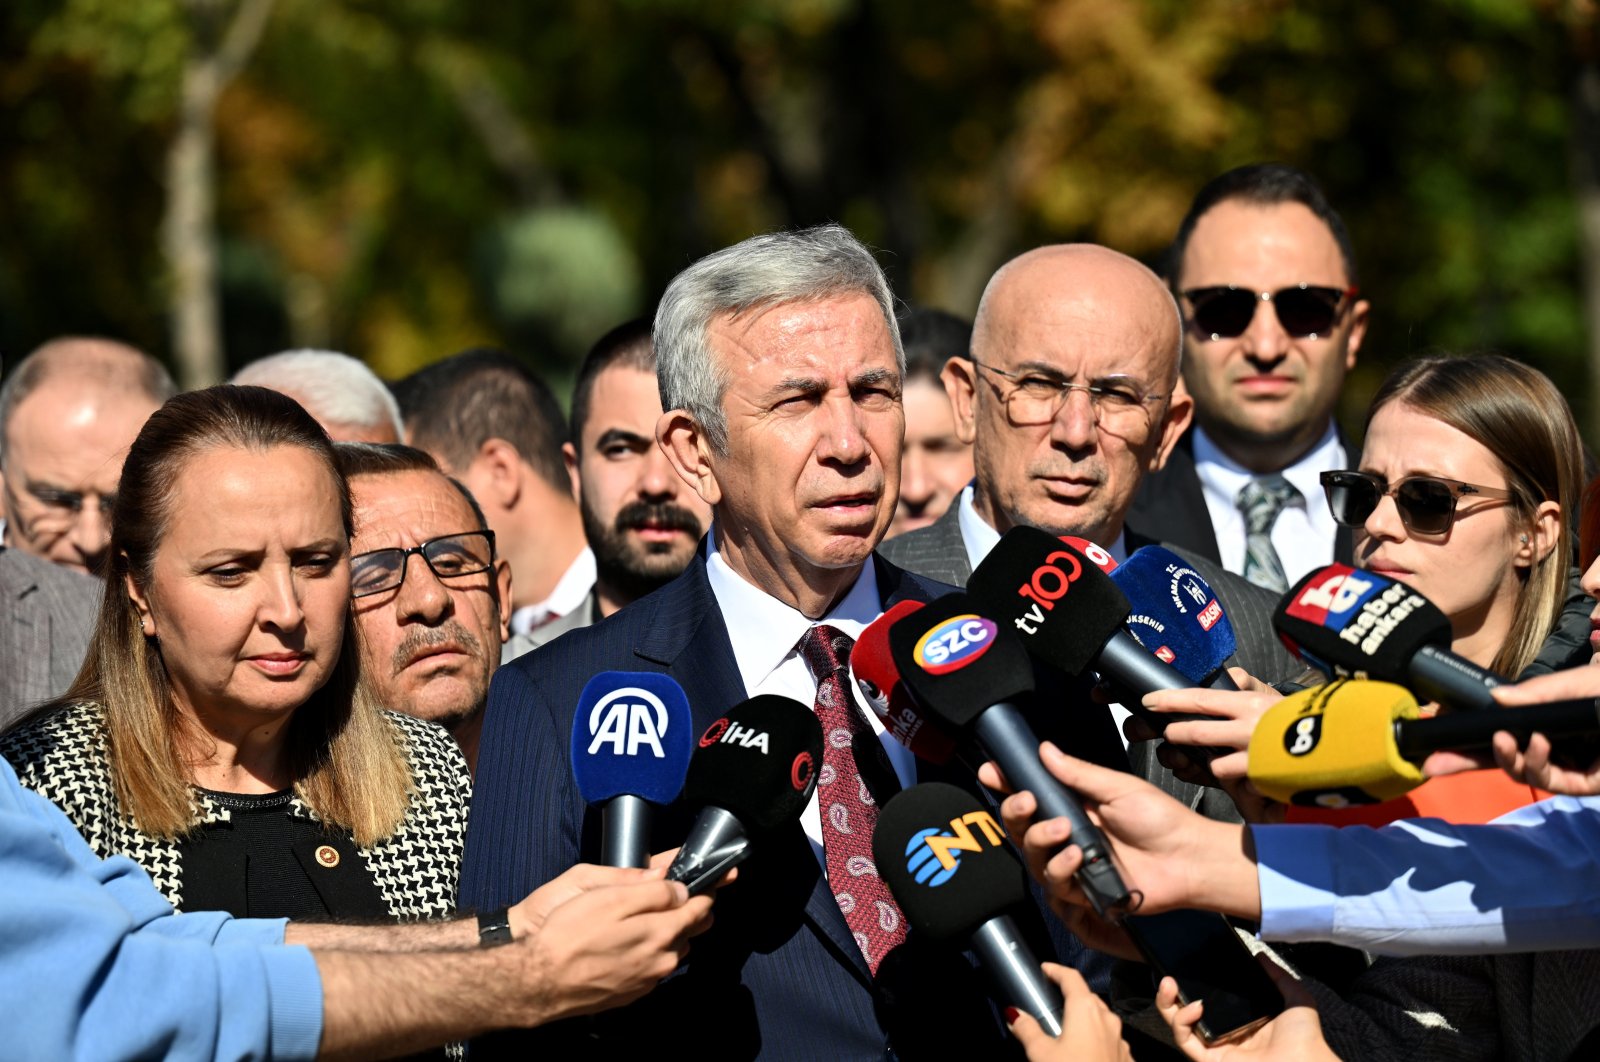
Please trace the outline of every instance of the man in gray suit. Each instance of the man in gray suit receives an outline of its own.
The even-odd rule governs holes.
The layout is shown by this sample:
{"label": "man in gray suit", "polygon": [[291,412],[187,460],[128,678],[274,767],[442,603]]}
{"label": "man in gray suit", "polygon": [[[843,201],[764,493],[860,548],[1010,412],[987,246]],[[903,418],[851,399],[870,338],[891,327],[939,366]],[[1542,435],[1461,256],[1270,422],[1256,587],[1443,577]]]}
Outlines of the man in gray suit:
{"label": "man in gray suit", "polygon": [[65,693],[80,668],[91,633],[102,585],[98,579],[58,566],[19,550],[0,547],[0,730],[7,726],[33,705]]}
{"label": "man in gray suit", "polygon": [[[1156,275],[1127,256],[1092,245],[1057,245],[1032,250],[999,269],[983,293],[974,328],[971,359],[951,358],[943,372],[962,440],[974,443],[976,477],[942,519],[931,526],[888,541],[879,548],[891,561],[927,578],[962,585],[1004,532],[1020,524],[1083,537],[1105,546],[1117,560],[1156,539],[1124,525],[1125,516],[1143,476],[1160,468],[1192,416],[1192,400],[1176,389],[1181,345],[1181,322],[1172,296]],[[1236,631],[1239,665],[1265,681],[1280,681],[1304,671],[1277,641],[1269,620],[1276,598],[1210,562],[1178,550],[1215,589]],[[1204,791],[1177,780],[1155,760],[1148,742],[1130,747],[1134,768],[1195,807]],[[1232,810],[1226,798],[1216,792],[1205,805],[1218,814]]]}

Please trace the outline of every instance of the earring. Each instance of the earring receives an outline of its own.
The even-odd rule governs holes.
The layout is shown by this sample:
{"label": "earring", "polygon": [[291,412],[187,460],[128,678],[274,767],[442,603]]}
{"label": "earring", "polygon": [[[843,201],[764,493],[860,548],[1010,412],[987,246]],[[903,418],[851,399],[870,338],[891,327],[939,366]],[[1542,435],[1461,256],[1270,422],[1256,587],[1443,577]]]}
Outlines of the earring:
{"label": "earring", "polygon": [[1521,544],[1525,545],[1529,543],[1529,536],[1526,534],[1522,534],[1520,537]]}

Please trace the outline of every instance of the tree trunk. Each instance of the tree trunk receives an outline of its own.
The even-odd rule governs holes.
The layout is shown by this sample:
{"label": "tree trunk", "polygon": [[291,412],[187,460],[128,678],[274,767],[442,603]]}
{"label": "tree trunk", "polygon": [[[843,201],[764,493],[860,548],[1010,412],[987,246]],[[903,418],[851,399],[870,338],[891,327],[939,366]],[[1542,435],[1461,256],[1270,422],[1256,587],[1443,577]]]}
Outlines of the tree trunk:
{"label": "tree trunk", "polygon": [[[1582,260],[1582,296],[1588,336],[1587,363],[1589,367],[1589,407],[1587,411],[1579,410],[1580,424],[1593,424],[1600,411],[1600,63],[1589,61],[1580,68],[1574,95],[1573,120],[1573,158],[1574,190],[1579,220],[1579,247]],[[1598,438],[1592,430],[1589,434],[1592,446]]]}

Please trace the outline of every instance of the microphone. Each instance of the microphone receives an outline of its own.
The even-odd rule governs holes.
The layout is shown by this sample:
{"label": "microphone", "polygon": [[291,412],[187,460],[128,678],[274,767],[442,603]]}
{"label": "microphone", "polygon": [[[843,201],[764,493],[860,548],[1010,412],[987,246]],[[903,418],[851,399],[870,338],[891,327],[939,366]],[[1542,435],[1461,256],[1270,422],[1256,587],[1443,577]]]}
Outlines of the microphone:
{"label": "microphone", "polygon": [[1161,690],[1190,688],[1196,684],[1169,663],[1157,658],[1123,627],[1133,611],[1127,597],[1114,580],[1080,552],[1040,529],[1018,525],[1007,532],[973,573],[967,591],[989,617],[1018,631],[1029,653],[1073,676],[1093,670],[1128,692],[1123,704],[1159,733],[1172,721],[1206,717],[1165,715],[1148,711],[1138,704],[1145,694]]}
{"label": "microphone", "polygon": [[850,657],[850,667],[859,690],[892,737],[922,760],[935,764],[947,763],[956,750],[955,741],[925,718],[901,679],[889,646],[889,630],[900,619],[923,608],[923,602],[901,601],[869,624],[856,641]]}
{"label": "microphone", "polygon": [[1038,803],[1037,819],[1065,817],[1072,828],[1069,842],[1083,849],[1083,861],[1076,878],[1100,916],[1115,920],[1138,905],[1140,896],[1126,886],[1111,859],[1111,848],[1074,795],[1046,770],[1038,756],[1039,742],[1013,699],[1033,689],[1032,668],[1023,646],[1008,630],[984,616],[964,593],[952,593],[897,621],[888,632],[892,658],[903,683],[929,719],[947,733],[973,736],[984,755],[993,760],[1015,787],[1032,791]]}
{"label": "microphone", "polygon": [[687,697],[679,684],[669,676],[657,673],[606,671],[589,680],[579,698],[572,729],[570,759],[577,786],[586,803],[603,806],[601,863],[606,866],[644,868],[649,862],[648,838],[653,806],[664,806],[674,801],[682,790],[693,744],[692,719]]}
{"label": "microphone", "polygon": [[1272,619],[1282,641],[1297,657],[1333,678],[1350,677],[1403,684],[1416,691],[1422,699],[1468,711],[1500,709],[1489,691],[1510,680],[1449,651],[1452,635],[1449,619],[1421,594],[1401,582],[1339,564],[1332,564],[1304,576],[1282,599]]}
{"label": "microphone", "polygon": [[1417,766],[1433,752],[1444,750],[1472,752],[1490,748],[1495,732],[1510,731],[1523,743],[1534,731],[1553,738],[1600,735],[1600,704],[1593,700],[1570,701],[1489,712],[1456,713],[1421,719],[1418,702],[1404,687],[1383,681],[1340,680],[1288,696],[1263,714],[1252,735],[1248,757],[1248,778],[1263,794],[1282,803],[1327,808],[1377,803],[1398,797],[1428,780]]}
{"label": "microphone", "polygon": [[939,941],[965,941],[978,956],[1000,1000],[1032,1015],[1053,1037],[1060,1037],[1064,1001],[1057,987],[1043,975],[1041,966],[1008,911],[1024,902],[1028,895],[1024,868],[1005,843],[1004,831],[976,796],[951,785],[937,782],[918,784],[897,794],[880,809],[873,839],[874,862],[913,930]]}
{"label": "microphone", "polygon": [[684,782],[683,800],[701,809],[666,877],[684,883],[692,896],[703,893],[748,856],[751,842],[800,817],[815,789],[824,748],[821,727],[810,707],[786,697],[764,693],[743,701],[712,723],[700,737]]}
{"label": "microphone", "polygon": [[1238,687],[1224,669],[1224,663],[1236,653],[1236,635],[1221,603],[1209,584],[1182,558],[1161,546],[1149,545],[1137,550],[1109,576],[1125,594],[1133,609],[1125,625],[1129,633],[1157,658],[1173,666],[1194,685],[1235,691]]}

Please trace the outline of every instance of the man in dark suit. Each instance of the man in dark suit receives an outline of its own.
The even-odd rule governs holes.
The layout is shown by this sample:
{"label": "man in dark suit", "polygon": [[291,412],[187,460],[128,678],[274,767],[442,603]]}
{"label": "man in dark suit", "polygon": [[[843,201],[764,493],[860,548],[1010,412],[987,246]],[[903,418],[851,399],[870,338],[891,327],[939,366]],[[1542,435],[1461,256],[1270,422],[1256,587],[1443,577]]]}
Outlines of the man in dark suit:
{"label": "man in dark suit", "polygon": [[[978,310],[970,359],[952,358],[944,373],[962,438],[975,444],[976,479],[938,523],[884,543],[882,555],[925,577],[962,585],[1003,533],[1018,524],[1087,538],[1106,547],[1119,562],[1137,547],[1167,538],[1166,526],[1143,534],[1124,523],[1129,505],[1143,476],[1161,467],[1191,418],[1190,398],[1176,391],[1181,323],[1172,297],[1155,273],[1124,255],[1091,244],[1037,248],[1008,263],[989,281]],[[1178,550],[1216,591],[1237,633],[1239,665],[1267,682],[1286,679],[1303,671],[1276,639],[1269,618],[1277,598],[1196,555]],[[1191,806],[1236,819],[1226,795],[1181,782],[1155,760],[1150,742],[1130,747],[1134,768]]]}
{"label": "man in dark suit", "polygon": [[1358,456],[1338,431],[1333,418],[1346,374],[1353,367],[1367,327],[1369,302],[1358,297],[1355,256],[1345,225],[1312,176],[1282,164],[1259,164],[1228,171],[1203,187],[1181,223],[1168,257],[1167,278],[1185,314],[1183,377],[1194,403],[1194,426],[1176,445],[1165,468],[1146,477],[1129,515],[1135,526],[1161,528],[1163,537],[1279,592],[1310,570],[1334,560],[1351,563],[1352,535],[1332,521],[1319,480],[1321,471],[1353,467]]}
{"label": "man in dark suit", "polygon": [[[683,576],[595,625],[569,634],[500,669],[491,688],[461,886],[462,903],[483,909],[508,903],[597,849],[598,814],[582,804],[567,757],[575,708],[586,679],[608,669],[659,671],[676,678],[688,695],[698,733],[730,706],[756,694],[777,693],[830,711],[815,664],[815,637],[853,636],[900,599],[928,600],[949,589],[902,571],[873,553],[894,513],[899,473],[901,356],[889,286],[870,254],[841,227],[827,227],[750,239],[691,265],[670,284],[658,309],[654,333],[664,410],[654,434],[676,471],[712,509],[713,529]],[[953,952],[894,937],[904,929],[898,910],[837,895],[871,888],[878,875],[866,856],[834,862],[872,831],[856,809],[842,815],[839,785],[847,769],[875,816],[876,794],[946,774],[898,746],[854,703],[843,705],[854,739],[829,746],[855,752],[847,768],[825,755],[818,795],[797,824],[763,841],[716,903],[717,926],[695,944],[686,968],[635,1008],[555,1033],[575,1039],[541,1048],[629,1056],[662,1044],[701,1045],[718,1058],[880,1058],[1005,1051],[1006,1040],[968,960]],[[693,811],[677,805],[656,817],[657,850],[682,843]],[[1053,954],[1068,962],[1080,954],[1055,924]],[[521,1043],[475,1045],[475,1055],[528,1049]],[[1040,912],[1031,910],[1036,941],[1047,932]]]}

